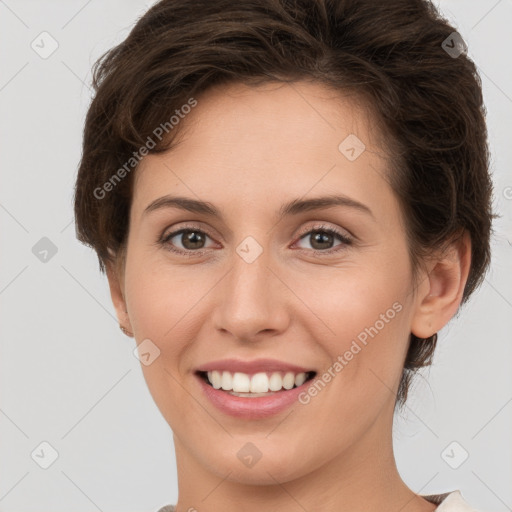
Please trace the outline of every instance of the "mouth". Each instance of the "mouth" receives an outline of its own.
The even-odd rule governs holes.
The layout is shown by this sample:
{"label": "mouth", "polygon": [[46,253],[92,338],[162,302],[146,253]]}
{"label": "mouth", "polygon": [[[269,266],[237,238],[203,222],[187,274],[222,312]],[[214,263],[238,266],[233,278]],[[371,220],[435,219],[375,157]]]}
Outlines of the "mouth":
{"label": "mouth", "polygon": [[213,406],[223,413],[243,420],[263,420],[284,412],[288,408],[298,403],[300,395],[311,385],[310,381],[316,376],[317,372],[305,366],[293,364],[285,360],[262,358],[251,360],[232,358],[208,362],[196,368],[193,373],[209,405]]}
{"label": "mouth", "polygon": [[288,371],[284,372],[280,371],[247,373],[239,372],[233,372],[225,370],[215,370],[211,371],[197,371],[196,375],[212,388],[220,391],[232,396],[244,398],[253,398],[266,397],[282,393],[302,386],[313,379],[316,375],[316,371],[298,372]]}

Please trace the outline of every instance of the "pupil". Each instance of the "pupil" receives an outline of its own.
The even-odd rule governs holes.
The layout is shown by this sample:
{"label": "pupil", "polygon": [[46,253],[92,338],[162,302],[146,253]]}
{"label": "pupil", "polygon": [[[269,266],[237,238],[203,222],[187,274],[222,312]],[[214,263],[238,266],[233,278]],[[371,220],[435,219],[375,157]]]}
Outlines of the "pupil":
{"label": "pupil", "polygon": [[318,232],[317,234],[313,235],[313,239],[315,243],[319,243],[321,247],[318,248],[327,248],[329,247],[325,247],[325,244],[329,245],[332,237],[333,236],[327,233],[322,233]]}
{"label": "pupil", "polygon": [[[201,244],[205,240],[202,240],[202,236],[196,232],[191,231],[193,232],[188,232],[188,234],[185,234],[185,241],[188,243],[184,243],[184,246],[190,249],[199,248],[200,248]],[[186,246],[189,245],[189,247]]]}

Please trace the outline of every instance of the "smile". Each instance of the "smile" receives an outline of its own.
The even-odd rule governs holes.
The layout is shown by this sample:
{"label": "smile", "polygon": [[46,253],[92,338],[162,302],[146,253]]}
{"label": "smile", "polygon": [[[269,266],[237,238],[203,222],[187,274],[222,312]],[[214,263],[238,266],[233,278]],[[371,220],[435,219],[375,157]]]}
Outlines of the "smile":
{"label": "smile", "polygon": [[226,360],[212,362],[195,369],[195,376],[208,403],[225,414],[246,419],[260,419],[276,415],[298,402],[298,398],[316,375],[317,371],[275,360],[261,359],[252,361]]}

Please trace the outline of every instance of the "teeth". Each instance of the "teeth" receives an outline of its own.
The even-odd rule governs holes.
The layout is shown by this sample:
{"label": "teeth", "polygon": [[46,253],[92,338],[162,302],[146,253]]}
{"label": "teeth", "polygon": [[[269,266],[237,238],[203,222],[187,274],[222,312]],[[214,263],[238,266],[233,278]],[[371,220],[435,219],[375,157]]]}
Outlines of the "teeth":
{"label": "teeth", "polygon": [[215,389],[219,389],[220,388],[222,384],[222,380],[220,372],[216,371],[212,371],[210,376],[210,372],[208,372],[208,375],[210,382]]}
{"label": "teeth", "polygon": [[283,387],[288,390],[293,388],[294,386],[295,376],[293,373],[289,372],[290,373],[286,373],[283,379]]}
{"label": "teeth", "polygon": [[232,384],[233,382],[233,378],[230,372],[222,372],[221,383],[222,381],[221,388],[224,390],[232,390],[233,388]]}
{"label": "teeth", "polygon": [[233,375],[232,386],[232,390],[238,392],[249,392],[251,384],[250,377],[246,374],[240,373],[238,372]]}
{"label": "teeth", "polygon": [[295,382],[294,382],[297,387],[301,385],[305,382],[307,377],[305,373],[300,373],[295,376]]}
{"label": "teeth", "polygon": [[291,389],[295,386],[301,386],[306,380],[308,376],[304,372],[296,374],[292,372],[287,372],[283,374],[279,372],[274,372],[269,374],[262,372],[250,375],[240,372],[233,373],[226,371],[211,371],[206,373],[209,381],[214,388],[233,392],[233,394],[240,393],[262,394],[270,392],[276,392],[283,389],[287,390]]}
{"label": "teeth", "polygon": [[[253,375],[251,379],[250,388],[250,393],[264,393],[268,392],[269,388],[269,380],[266,373],[258,373]],[[235,388],[234,391],[239,392]]]}
{"label": "teeth", "polygon": [[282,377],[280,373],[273,373],[270,378],[269,381],[269,389],[272,391],[277,391],[281,390],[283,386]]}

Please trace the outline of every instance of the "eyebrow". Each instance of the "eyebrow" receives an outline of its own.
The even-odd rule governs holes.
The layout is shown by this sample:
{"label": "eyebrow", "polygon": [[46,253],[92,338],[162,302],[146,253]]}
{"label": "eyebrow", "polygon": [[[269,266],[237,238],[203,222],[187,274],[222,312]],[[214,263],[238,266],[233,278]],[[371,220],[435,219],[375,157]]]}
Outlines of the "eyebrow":
{"label": "eyebrow", "polygon": [[[286,216],[295,215],[305,212],[320,209],[324,209],[339,206],[343,206],[352,208],[369,215],[375,220],[373,213],[368,206],[345,195],[329,195],[307,199],[295,199],[283,205],[278,212],[278,218],[279,220]],[[219,210],[211,203],[184,197],[166,195],[155,200],[148,205],[143,212],[143,216],[157,210],[168,208],[175,208],[195,213],[203,214],[224,220]]]}

